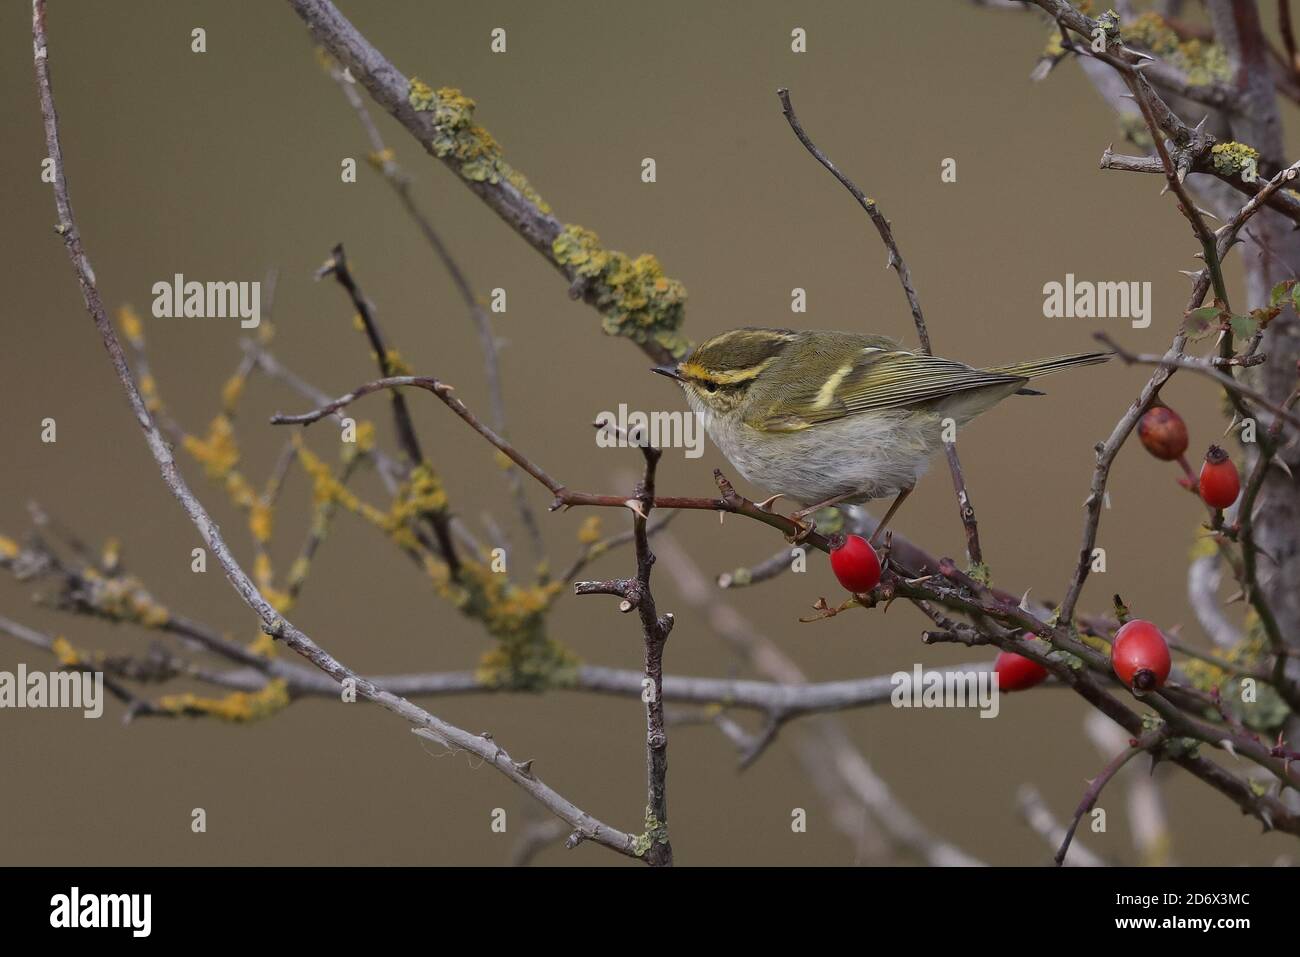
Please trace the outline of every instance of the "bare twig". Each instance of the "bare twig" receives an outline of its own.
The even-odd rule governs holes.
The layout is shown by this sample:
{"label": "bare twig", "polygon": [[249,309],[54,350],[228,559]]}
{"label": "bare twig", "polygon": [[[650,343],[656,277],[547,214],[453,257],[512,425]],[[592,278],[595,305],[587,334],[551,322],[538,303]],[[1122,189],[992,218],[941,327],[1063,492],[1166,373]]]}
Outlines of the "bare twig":
{"label": "bare twig", "polygon": [[[615,548],[632,542],[635,536],[633,528],[598,541],[586,544],[572,562],[559,576],[559,581],[572,582],[583,569],[598,557]],[[663,515],[654,517],[647,527],[647,536],[653,537],[670,523],[680,512],[670,511]]]}
{"label": "bare twig", "polygon": [[[363,293],[352,275],[342,244],[338,243],[332,248],[330,260],[317,272],[316,279],[332,275],[348,295],[361,320],[364,331],[374,352],[381,376],[390,376],[399,371],[394,357],[381,331],[371,302]],[[391,394],[392,409],[400,446],[412,469],[427,464],[404,397],[400,392],[394,390]],[[444,510],[422,512],[421,517],[432,530],[437,542],[437,550],[447,564],[449,574],[454,581],[460,576],[460,562],[456,552],[450,525],[450,515]]]}
{"label": "bare twig", "polygon": [[644,678],[642,699],[646,703],[647,723],[646,753],[647,781],[646,829],[640,840],[644,861],[652,865],[671,866],[673,862],[668,830],[666,781],[667,767],[667,739],[663,702],[664,693],[663,651],[674,622],[672,614],[659,615],[650,582],[655,557],[649,546],[647,522],[655,500],[655,474],[662,450],[644,444],[641,448],[645,461],[644,475],[634,494],[633,529],[637,568],[636,578],[594,582],[576,582],[574,589],[577,595],[612,594],[621,598],[620,612],[637,611],[641,621],[644,641]]}
{"label": "bare twig", "polygon": [[[1126,788],[1127,828],[1141,863],[1146,866],[1166,866],[1171,862],[1170,835],[1157,769],[1147,770],[1130,763],[1117,775]],[[1116,753],[1126,745],[1128,738],[1123,731],[1095,711],[1085,718],[1084,724],[1086,732],[1104,758]],[[1081,849],[1077,843],[1071,846],[1076,855]]]}
{"label": "bare twig", "polygon": [[1091,781],[1074,813],[1072,819],[1054,859],[1057,866],[1062,865],[1076,830],[1083,816],[1091,811],[1105,786],[1126,763],[1137,755],[1153,749],[1163,741],[1167,733],[1165,728],[1159,727],[1130,742],[1130,746],[1121,752],[1105,766],[1099,775]]}
{"label": "bare twig", "polygon": [[464,749],[481,758],[581,833],[585,837],[628,856],[635,856],[632,836],[602,823],[547,786],[528,769],[516,764],[507,752],[489,738],[471,734],[361,677],[330,655],[271,606],[233,556],[218,529],[177,468],[170,449],[146,407],[113,328],[105,312],[82,242],[68,193],[56,111],[50,80],[48,39],[45,24],[45,0],[33,0],[34,61],[47,146],[54,173],[53,189],[59,220],[59,230],[90,317],[98,331],[137,422],[169,490],[175,496],[243,601],[257,614],[266,630],[341,684],[347,681],[360,694],[410,722],[416,730],[450,748]]}
{"label": "bare twig", "polygon": [[[1031,828],[1053,847],[1059,847],[1066,837],[1067,831],[1052,812],[1038,789],[1029,784],[1023,784],[1017,794],[1017,805],[1022,817]],[[1073,852],[1064,862],[1067,866],[1100,867],[1106,866],[1106,861],[1087,848],[1077,843],[1070,846]]]}
{"label": "bare twig", "polygon": [[[887,267],[895,270],[909,304],[922,351],[929,356],[933,354],[930,338],[918,298],[911,279],[910,271],[901,256],[889,222],[875,201],[866,195],[843,173],[830,160],[812,141],[803,129],[794,111],[788,89],[782,88],[776,92],[782,104],[783,113],[796,136],[812,156],[844,186],[868,214],[888,252]],[[954,441],[943,443],[959,508],[959,513],[966,535],[968,557],[974,565],[983,565],[983,560],[975,511],[966,488],[963,472]]]}
{"label": "bare twig", "polygon": [[[484,359],[485,374],[494,426],[503,436],[508,434],[497,341],[489,319],[464,272],[428,216],[416,204],[410,187],[411,179],[397,163],[382,137],[352,79],[344,70],[334,67],[330,72],[357,115],[372,147],[371,158],[451,278],[475,325]],[[535,560],[543,561],[545,552],[536,518],[524,492],[522,478],[512,470],[507,470],[507,477],[517,512],[528,536]]]}

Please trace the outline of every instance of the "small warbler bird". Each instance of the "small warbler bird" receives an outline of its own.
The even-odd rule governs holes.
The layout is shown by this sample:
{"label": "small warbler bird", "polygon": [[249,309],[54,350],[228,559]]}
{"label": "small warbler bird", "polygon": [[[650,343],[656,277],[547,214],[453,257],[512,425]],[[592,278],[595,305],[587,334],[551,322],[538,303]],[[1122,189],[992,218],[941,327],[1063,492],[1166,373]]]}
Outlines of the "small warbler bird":
{"label": "small warbler bird", "polygon": [[897,496],[872,538],[876,538],[923,473],[933,452],[941,446],[946,419],[960,426],[1012,394],[1042,394],[1026,388],[1028,380],[1070,367],[1105,362],[1112,353],[1085,353],[979,369],[948,359],[904,350],[887,338],[842,332],[741,327],[703,341],[682,363],[652,370],[677,380],[712,440],[747,480],[774,494],[760,505],[766,509],[783,496],[805,507],[791,516],[797,523],[818,508]]}

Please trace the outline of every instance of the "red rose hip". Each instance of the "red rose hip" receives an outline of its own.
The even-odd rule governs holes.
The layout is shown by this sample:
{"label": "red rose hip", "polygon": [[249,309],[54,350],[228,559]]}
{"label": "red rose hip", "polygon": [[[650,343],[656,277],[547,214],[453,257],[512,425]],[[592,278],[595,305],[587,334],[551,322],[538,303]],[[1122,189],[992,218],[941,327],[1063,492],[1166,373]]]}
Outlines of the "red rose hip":
{"label": "red rose hip", "polygon": [[856,594],[868,592],[878,584],[881,576],[881,568],[878,556],[869,543],[859,535],[847,535],[839,545],[833,546],[830,555],[831,566],[838,580],[849,591]]}
{"label": "red rose hip", "polygon": [[1237,499],[1240,489],[1240,478],[1236,466],[1231,460],[1226,451],[1216,445],[1212,445],[1207,452],[1199,477],[1199,491],[1202,498],[1212,508],[1223,509],[1232,505]]}
{"label": "red rose hip", "polygon": [[1150,454],[1159,459],[1166,461],[1174,461],[1184,454],[1188,446],[1188,432],[1185,422],[1174,410],[1166,406],[1160,405],[1150,408],[1140,419],[1138,427],[1139,439]]}
{"label": "red rose hip", "polygon": [[999,690],[1005,692],[1024,690],[1036,686],[1047,678],[1048,672],[1046,668],[1026,657],[1012,652],[1000,651],[994,663],[994,672]]}
{"label": "red rose hip", "polygon": [[1112,666],[1116,676],[1136,692],[1150,691],[1162,686],[1168,677],[1171,666],[1170,652],[1165,638],[1155,625],[1145,620],[1135,619],[1126,623],[1120,628],[1112,645]]}

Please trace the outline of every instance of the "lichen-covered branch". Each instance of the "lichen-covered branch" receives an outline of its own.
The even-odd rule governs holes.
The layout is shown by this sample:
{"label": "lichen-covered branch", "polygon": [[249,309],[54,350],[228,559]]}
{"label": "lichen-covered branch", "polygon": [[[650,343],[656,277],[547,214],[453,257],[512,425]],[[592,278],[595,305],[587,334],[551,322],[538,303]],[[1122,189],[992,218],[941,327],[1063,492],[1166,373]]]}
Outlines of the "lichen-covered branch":
{"label": "lichen-covered branch", "polygon": [[437,158],[570,282],[570,295],[595,307],[602,314],[605,331],[632,339],[659,365],[677,360],[689,350],[689,342],[681,332],[687,290],[680,282],[665,275],[656,257],[646,254],[633,258],[603,246],[594,232],[581,226],[561,223],[523,175],[507,163],[496,140],[474,120],[474,102],[453,88],[435,88],[399,72],[328,0],[288,0],[315,38],[430,154]]}

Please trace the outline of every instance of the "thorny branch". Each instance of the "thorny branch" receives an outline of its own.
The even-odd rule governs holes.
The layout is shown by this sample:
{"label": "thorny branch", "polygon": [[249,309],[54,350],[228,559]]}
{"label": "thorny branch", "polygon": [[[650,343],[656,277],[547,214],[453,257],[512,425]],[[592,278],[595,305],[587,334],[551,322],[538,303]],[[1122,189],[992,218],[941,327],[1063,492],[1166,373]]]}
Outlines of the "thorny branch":
{"label": "thorny branch", "polygon": [[1148,732],[1140,738],[1132,740],[1127,748],[1110,761],[1098,776],[1091,781],[1074,813],[1070,824],[1053,859],[1058,867],[1063,864],[1076,830],[1084,815],[1091,811],[1107,783],[1133,758],[1152,749],[1163,741],[1166,732],[1162,727]]}
{"label": "thorny branch", "polygon": [[666,782],[668,744],[663,708],[664,690],[663,657],[665,644],[675,622],[671,613],[659,616],[650,583],[655,557],[650,548],[647,527],[650,512],[654,507],[656,470],[662,451],[644,443],[641,448],[645,461],[644,475],[636,490],[631,508],[637,569],[636,579],[613,582],[576,582],[574,588],[576,595],[608,593],[621,596],[620,610],[625,612],[636,609],[641,622],[644,641],[644,669],[643,696],[647,712],[647,736],[646,740],[647,784],[646,829],[640,840],[645,862],[657,866],[671,866],[673,859],[669,837]]}
{"label": "thorny branch", "polygon": [[[450,387],[430,377],[388,375],[382,347],[377,349],[384,377],[303,416],[277,416],[274,421],[307,423],[329,415],[369,392],[409,385],[427,389],[555,496],[553,508],[581,505],[628,508],[633,512],[638,578],[603,584],[640,612],[646,639],[646,677],[657,690],[648,712],[648,832],[639,839],[607,827],[564,800],[532,776],[531,763],[517,764],[487,736],[474,736],[445,723],[376,682],[359,677],[330,656],[276,611],[235,561],[204,508],[184,482],[131,373],[98,294],[69,203],[48,69],[43,0],[34,3],[36,68],[50,157],[54,160],[59,227],[90,313],[164,478],[245,602],[258,614],[268,634],[282,640],[336,681],[354,681],[359,692],[414,723],[417,734],[478,754],[576,829],[570,844],[589,838],[626,854],[652,857],[640,842],[652,833],[651,820],[664,825],[663,853],[668,859],[663,754],[656,758],[655,730],[663,731],[662,701],[673,696],[673,679],[662,676],[662,650],[670,619],[656,616],[649,588],[648,514],[655,507],[739,513],[790,534],[799,529],[780,516],[764,512],[739,495],[719,473],[719,498],[658,497],[654,491],[654,463],[648,457],[645,481],[632,498],[571,491],[551,478],[450,395]],[[970,616],[978,628],[949,628],[952,640],[993,644],[1033,659],[1136,737],[1145,734],[1142,719],[1111,694],[1108,659],[1073,634],[1074,608],[1088,570],[1082,562],[1058,615],[1050,620],[961,572],[947,559],[926,575],[900,557],[873,594],[857,597],[865,607],[904,596],[921,608],[944,607]],[[1150,88],[1135,55],[1121,47],[1096,56],[1122,72],[1155,138],[1161,168],[1205,250],[1206,267],[1196,276],[1191,308],[1199,305],[1211,284],[1226,308],[1220,261],[1254,209],[1293,202],[1270,183],[1258,189],[1237,220],[1212,235],[1181,187],[1188,156],[1206,148],[1201,131],[1188,129]],[[405,100],[410,84],[324,0],[290,0],[312,30],[394,116],[428,145],[429,122]],[[1241,728],[1197,717],[1190,705],[1197,693],[1176,683],[1142,700],[1160,716],[1160,741],[1149,742],[1153,750],[1175,736],[1226,748],[1268,770],[1282,786],[1295,786],[1291,752],[1280,744],[1269,747]],[[1184,748],[1165,755],[1231,798],[1267,826],[1300,834],[1300,821],[1275,794],[1259,792],[1242,778]],[[1085,555],[1091,552],[1110,463],[1173,369],[1183,365],[1185,337],[1181,332],[1137,400],[1099,451],[1085,527]],[[506,181],[470,187],[572,279],[550,245],[561,227],[515,184]],[[786,115],[803,144],[847,186],[876,222],[909,298],[924,349],[930,344],[914,293],[884,217],[805,137],[782,90]],[[1039,4],[1081,35],[1092,22],[1065,4],[1039,0]],[[1295,419],[1274,402],[1275,426]],[[661,343],[641,344],[651,356],[664,349]],[[825,539],[811,535],[807,543],[825,551]],[[257,661],[261,682],[273,664]],[[577,282],[577,292],[590,300],[590,287]],[[1164,149],[1162,132],[1172,138],[1173,152]],[[458,684],[455,675],[442,677],[448,687]],[[978,562],[978,539],[971,560]]]}
{"label": "thorny branch", "polygon": [[[980,638],[1036,661],[1133,734],[1142,733],[1142,719],[1111,695],[1101,682],[1111,683],[1109,659],[1075,637],[1067,626],[1044,621],[956,569],[950,561],[940,561],[939,577],[906,578],[890,572],[873,593],[858,598],[867,607],[898,597],[930,601],[990,620],[1015,631],[1001,630]],[[645,503],[639,499],[571,492],[521,452],[496,435],[451,393],[451,387],[430,376],[408,376],[372,381],[310,412],[294,416],[278,414],[271,419],[275,424],[310,424],[371,393],[388,388],[415,386],[433,393],[457,415],[555,495],[554,508],[576,505],[628,508],[642,513]],[[1227,739],[1238,754],[1266,767],[1284,783],[1296,783],[1292,771],[1257,741],[1225,734],[1221,728],[1191,716],[1160,694],[1148,694],[1144,699],[1170,726],[1173,732],[1220,748]],[[1245,781],[1195,754],[1178,754],[1172,760],[1202,778],[1272,827],[1300,834],[1300,818],[1274,797],[1256,794]],[[717,476],[725,496],[717,500],[654,496],[654,506],[735,512],[782,529],[784,520],[756,508],[735,493],[725,478]],[[1046,638],[1054,650],[1066,652],[1088,666],[1077,671],[1021,634]],[[809,543],[825,551],[826,541],[810,536]],[[618,582],[602,584],[606,590],[616,590],[624,586]]]}

